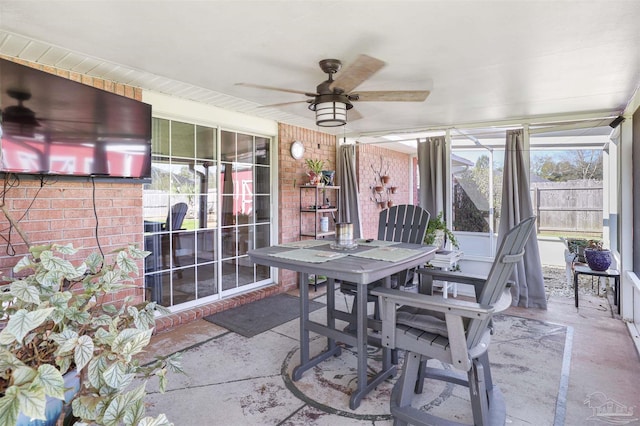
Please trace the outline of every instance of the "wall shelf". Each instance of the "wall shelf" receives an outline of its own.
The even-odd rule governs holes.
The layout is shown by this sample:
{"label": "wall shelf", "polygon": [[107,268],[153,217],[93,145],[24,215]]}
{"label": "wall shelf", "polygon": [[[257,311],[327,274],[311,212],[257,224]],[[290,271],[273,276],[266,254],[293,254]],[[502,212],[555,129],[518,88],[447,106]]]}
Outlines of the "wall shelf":
{"label": "wall shelf", "polygon": [[[324,186],[304,185],[300,187],[300,230],[299,234],[301,238],[312,238],[316,239],[333,238],[335,235],[335,221],[338,210],[337,205],[340,186]],[[326,277],[311,275],[308,284],[314,286],[314,290],[317,290],[317,285],[326,282]],[[323,217],[327,222],[327,229],[323,230],[321,226],[321,221]]]}
{"label": "wall shelf", "polygon": [[[324,186],[304,185],[300,187],[300,237],[321,238],[330,237],[335,235],[335,217],[338,211],[337,204],[340,186]],[[321,218],[327,218],[328,224],[328,228],[324,231],[321,226]]]}

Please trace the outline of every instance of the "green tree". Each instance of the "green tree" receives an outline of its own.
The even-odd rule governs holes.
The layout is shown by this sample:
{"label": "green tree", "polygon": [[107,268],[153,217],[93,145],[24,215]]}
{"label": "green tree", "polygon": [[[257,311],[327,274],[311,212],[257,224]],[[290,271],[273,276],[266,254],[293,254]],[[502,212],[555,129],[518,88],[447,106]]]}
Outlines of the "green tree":
{"label": "green tree", "polygon": [[559,155],[546,154],[533,157],[531,163],[531,169],[533,173],[547,180],[559,182],[575,180],[602,180],[603,174],[602,150],[568,150]]}

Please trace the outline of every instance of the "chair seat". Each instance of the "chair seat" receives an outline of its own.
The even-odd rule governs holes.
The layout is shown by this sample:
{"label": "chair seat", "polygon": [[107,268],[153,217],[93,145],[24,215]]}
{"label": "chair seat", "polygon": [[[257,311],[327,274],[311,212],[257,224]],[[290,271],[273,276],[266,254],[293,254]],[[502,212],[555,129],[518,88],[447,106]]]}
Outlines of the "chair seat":
{"label": "chair seat", "polygon": [[[356,297],[357,293],[357,284],[350,282],[346,282],[344,281],[340,283],[340,291],[344,294]],[[383,285],[382,281],[378,281],[367,285],[367,296],[369,302],[377,302],[377,297],[370,294],[370,290],[379,287]],[[393,279],[392,282],[392,287],[394,287],[393,284]]]}
{"label": "chair seat", "polygon": [[409,306],[401,306],[396,313],[396,324],[402,325],[426,332],[445,337],[448,337],[448,335],[445,318],[443,314],[436,312]]}

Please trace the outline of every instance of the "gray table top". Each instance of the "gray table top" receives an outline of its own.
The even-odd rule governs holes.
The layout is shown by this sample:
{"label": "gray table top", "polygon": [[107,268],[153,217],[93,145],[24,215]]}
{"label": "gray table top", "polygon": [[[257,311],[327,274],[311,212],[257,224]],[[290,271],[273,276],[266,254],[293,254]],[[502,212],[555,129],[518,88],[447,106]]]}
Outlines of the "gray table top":
{"label": "gray table top", "polygon": [[398,272],[424,264],[433,258],[437,247],[405,243],[398,243],[388,247],[407,249],[415,251],[411,256],[397,261],[387,261],[354,256],[352,254],[374,249],[376,247],[361,245],[352,250],[339,250],[330,248],[330,240],[325,244],[312,246],[309,249],[347,254],[347,256],[328,260],[321,263],[309,262],[273,256],[272,254],[285,252],[291,250],[299,250],[299,248],[288,246],[273,246],[250,250],[248,254],[253,263],[310,274],[321,274],[331,278],[352,282],[358,284],[365,285],[384,278]]}

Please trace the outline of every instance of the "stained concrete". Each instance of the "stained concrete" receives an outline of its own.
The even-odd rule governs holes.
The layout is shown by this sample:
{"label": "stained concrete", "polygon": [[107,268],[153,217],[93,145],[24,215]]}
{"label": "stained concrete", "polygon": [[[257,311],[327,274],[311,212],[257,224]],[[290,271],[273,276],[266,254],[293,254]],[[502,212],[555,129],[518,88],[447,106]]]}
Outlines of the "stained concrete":
{"label": "stained concrete", "polygon": [[[163,412],[177,425],[392,425],[388,407],[388,393],[392,384],[383,384],[355,410],[348,410],[348,396],[350,383],[341,381],[349,367],[349,356],[342,356],[323,367],[321,374],[306,372],[301,382],[287,383],[287,370],[296,362],[299,323],[295,320],[248,339],[208,322],[201,320],[154,336],[149,353],[160,355],[190,348],[185,368],[187,375],[169,375],[169,392],[164,394],[156,393],[153,382],[149,384],[148,414]],[[520,390],[517,385],[506,386],[513,406],[507,408],[507,425],[552,425],[554,420],[567,425],[605,425],[607,418],[596,415],[593,404],[605,397],[623,408],[640,407],[640,393],[638,389],[640,366],[638,355],[624,324],[615,314],[610,305],[610,298],[587,294],[580,294],[580,308],[576,309],[569,294],[551,292],[546,311],[510,307],[508,314],[565,326],[570,335],[570,351],[563,360],[564,371],[548,359],[538,359],[536,367],[549,373],[539,375],[539,382],[523,382]],[[457,390],[443,404],[443,408],[455,411],[466,405],[464,392]],[[556,394],[562,387],[561,373],[565,375],[566,401],[556,405]],[[312,344],[312,351],[321,349],[325,339],[316,338]],[[323,290],[320,286],[317,292],[311,292],[310,296],[322,302]],[[533,396],[531,390],[538,386],[546,390],[539,396]],[[495,335],[491,350],[499,350],[499,334]],[[640,425],[636,415],[628,417],[631,425]],[[323,309],[312,313],[312,317],[321,318],[324,313]],[[514,359],[511,364],[518,365],[518,359]],[[551,339],[565,339],[557,336]]]}

